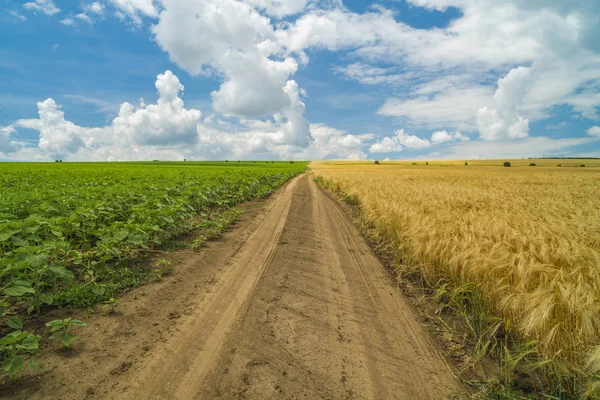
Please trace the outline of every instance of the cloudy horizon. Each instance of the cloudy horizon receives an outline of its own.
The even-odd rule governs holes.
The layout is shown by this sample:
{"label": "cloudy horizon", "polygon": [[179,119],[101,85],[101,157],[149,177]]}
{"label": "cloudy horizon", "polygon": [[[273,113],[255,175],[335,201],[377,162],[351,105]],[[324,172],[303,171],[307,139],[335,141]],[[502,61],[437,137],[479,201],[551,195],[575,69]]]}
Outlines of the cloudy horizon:
{"label": "cloudy horizon", "polygon": [[351,1],[331,0],[117,0],[73,2],[37,0],[17,4],[4,0],[0,29],[5,39],[0,66],[3,88],[0,94],[0,161],[95,161],[169,159],[220,160],[303,159],[471,159],[563,156],[600,157],[600,3],[587,1],[415,0]]}

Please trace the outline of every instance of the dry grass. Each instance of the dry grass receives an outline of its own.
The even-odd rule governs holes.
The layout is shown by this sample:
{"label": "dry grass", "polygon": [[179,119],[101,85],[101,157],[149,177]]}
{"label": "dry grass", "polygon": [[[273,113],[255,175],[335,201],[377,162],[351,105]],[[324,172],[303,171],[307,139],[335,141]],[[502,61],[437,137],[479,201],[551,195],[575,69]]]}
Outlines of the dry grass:
{"label": "dry grass", "polygon": [[[513,167],[504,169],[498,161],[469,162],[469,167],[462,162],[424,162],[384,163],[377,165],[362,163],[313,163],[309,166],[328,185],[358,199],[364,218],[375,226],[376,232],[403,254],[405,264],[417,267],[426,281],[434,286],[442,282],[474,282],[483,294],[489,311],[503,319],[503,331],[514,331],[534,345],[536,353],[544,356],[545,371],[552,374],[548,381],[569,383],[570,387],[561,386],[562,393],[597,395],[600,386],[600,248],[600,160],[511,160]],[[537,167],[529,167],[529,162],[535,162]],[[585,168],[573,166],[586,164]]]}

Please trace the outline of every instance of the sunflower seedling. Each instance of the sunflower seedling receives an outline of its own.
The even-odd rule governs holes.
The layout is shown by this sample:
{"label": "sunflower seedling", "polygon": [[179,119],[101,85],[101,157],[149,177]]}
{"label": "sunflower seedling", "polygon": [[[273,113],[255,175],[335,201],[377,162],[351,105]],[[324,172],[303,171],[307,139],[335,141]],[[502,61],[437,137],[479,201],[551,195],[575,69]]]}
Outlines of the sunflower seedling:
{"label": "sunflower seedling", "polygon": [[51,333],[57,333],[50,338],[55,339],[60,339],[65,349],[69,348],[73,340],[80,336],[71,331],[71,327],[84,327],[88,325],[82,321],[69,318],[59,320],[54,320],[45,324],[51,328]]}
{"label": "sunflower seedling", "polygon": [[[14,382],[16,376],[23,367],[26,361],[25,356],[37,350],[39,346],[39,337],[33,333],[28,331],[22,331],[23,325],[22,321],[18,317],[14,316],[8,319],[7,324],[11,328],[16,330],[0,338],[0,356],[2,360],[2,365],[3,369]],[[30,359],[28,363],[30,369],[39,370],[40,366],[37,361]]]}
{"label": "sunflower seedling", "polygon": [[117,298],[114,298],[112,297],[104,303],[104,308],[106,308],[108,309],[108,313],[113,314],[116,312],[116,307],[120,302],[121,301]]}
{"label": "sunflower seedling", "polygon": [[173,267],[171,262],[165,259],[162,259],[156,263],[156,267],[153,271],[157,278],[157,279],[161,279],[163,275],[169,275],[172,271]]}

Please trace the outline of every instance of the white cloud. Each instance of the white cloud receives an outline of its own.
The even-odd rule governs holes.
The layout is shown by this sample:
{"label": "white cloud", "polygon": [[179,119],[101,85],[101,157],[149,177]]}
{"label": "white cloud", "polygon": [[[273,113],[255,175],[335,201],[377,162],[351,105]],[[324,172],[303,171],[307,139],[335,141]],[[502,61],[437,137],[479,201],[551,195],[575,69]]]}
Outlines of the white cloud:
{"label": "white cloud", "polygon": [[431,139],[431,143],[435,145],[436,144],[446,143],[450,142],[459,141],[469,141],[470,139],[469,137],[464,135],[459,132],[450,133],[444,130],[433,133]]}
{"label": "white cloud", "polygon": [[213,106],[216,111],[226,115],[232,115],[242,117],[261,117],[279,112],[290,106],[291,100],[285,89],[289,76],[297,71],[297,64],[291,57],[281,61],[274,61],[255,53],[235,53],[222,60],[221,66],[227,77],[217,91],[212,92]]}
{"label": "white cloud", "polygon": [[18,127],[23,127],[40,131],[39,143],[38,145],[39,149],[52,155],[59,155],[76,152],[86,146],[85,142],[91,139],[91,130],[76,125],[64,119],[64,112],[60,111],[59,107],[52,98],[37,103],[39,119],[20,119],[14,124]]}
{"label": "white cloud", "polygon": [[65,119],[64,113],[52,98],[37,103],[39,119],[23,119],[16,121],[15,126],[38,130],[40,134],[38,146],[40,150],[54,157],[78,153],[83,150],[91,151],[100,148],[116,151],[120,149],[127,151],[133,147],[147,145],[154,146],[163,145],[192,144],[197,141],[197,127],[201,114],[199,110],[185,109],[179,94],[184,89],[176,76],[168,71],[157,76],[156,87],[159,95],[157,104],[146,105],[142,102],[137,108],[128,103],[122,103],[118,115],[110,125],[102,128],[89,128],[79,126]]}
{"label": "white cloud", "polygon": [[8,125],[10,126],[0,127],[0,154],[6,154],[14,152],[18,150],[22,145],[22,144],[16,141],[12,140],[10,136],[16,131],[13,125]]}
{"label": "white cloud", "polygon": [[85,13],[79,13],[75,15],[75,19],[76,18],[84,22],[91,24],[93,23],[92,19]]}
{"label": "white cloud", "polygon": [[59,23],[60,23],[66,26],[73,26],[75,25],[75,21],[70,16],[59,21]]}
{"label": "white cloud", "polygon": [[[570,105],[585,118],[597,119],[600,105],[600,46],[594,38],[600,35],[597,17],[600,7],[597,2],[563,2],[482,0],[415,0],[414,4],[440,9],[451,6],[459,7],[463,14],[443,29],[416,29],[396,20],[392,12],[381,8],[373,12],[357,14],[344,9],[312,11],[299,18],[285,35],[287,49],[301,53],[308,48],[347,49],[361,61],[334,68],[336,72],[364,84],[394,85],[403,87],[403,97],[389,97],[378,112],[383,115],[406,118],[409,124],[433,128],[475,129],[479,109],[484,109],[479,119],[484,130],[483,137],[522,137],[528,133],[528,122],[548,117],[552,106],[563,104]],[[493,91],[490,76],[512,78],[510,70],[518,66],[529,69],[531,76],[524,87],[508,93],[498,108],[492,99]],[[519,114],[506,115],[515,100],[519,105]],[[398,67],[380,67],[381,63]]]}
{"label": "white cloud", "polygon": [[479,108],[491,99],[494,89],[483,86],[471,86],[469,87],[453,87],[443,91],[436,92],[432,95],[426,94],[407,99],[388,98],[378,111],[380,115],[399,117],[406,117],[411,124],[433,129],[437,128],[454,127],[466,130],[472,130],[475,126],[475,117]]}
{"label": "white cloud", "polygon": [[373,153],[392,152],[397,152],[402,150],[403,146],[408,148],[419,149],[425,148],[431,146],[431,142],[426,139],[422,139],[414,135],[409,135],[405,133],[404,128],[396,131],[394,136],[390,137],[385,137],[369,147],[369,152]]}
{"label": "white cloud", "polygon": [[[362,151],[366,141],[372,139],[373,135],[354,135],[319,124],[309,126],[304,117],[304,104],[301,99],[301,92],[295,81],[287,81],[285,88],[291,104],[287,109],[267,120],[243,120],[241,125],[222,120],[214,115],[202,119],[200,110],[185,108],[181,95],[184,88],[177,77],[170,72],[158,75],[155,85],[158,93],[157,104],[145,104],[142,99],[138,107],[123,102],[116,118],[109,124],[103,127],[84,127],[67,120],[60,106],[51,98],[37,104],[39,119],[19,119],[14,125],[0,129],[1,151],[5,158],[41,160],[59,158],[71,160],[133,160],[156,159],[257,159],[362,158],[367,157]],[[15,132],[15,127],[32,129],[40,132],[37,147],[17,146],[16,142],[8,140],[8,136]],[[73,99],[101,105],[105,103],[101,100],[79,96],[69,95]]]}
{"label": "white cloud", "polygon": [[565,121],[562,121],[562,122],[552,125],[547,125],[546,128],[548,130],[555,130],[564,128],[569,124]]}
{"label": "white cloud", "polygon": [[333,71],[351,80],[364,84],[372,85],[387,84],[407,83],[408,79],[406,75],[394,73],[392,68],[386,68],[376,67],[366,64],[358,62],[359,63],[354,63],[347,66],[335,66]]}
{"label": "white cloud", "polygon": [[196,126],[200,120],[201,114],[199,110],[184,108],[184,103],[178,94],[185,89],[177,77],[171,71],[167,71],[163,74],[158,75],[155,85],[158,91],[158,104],[144,105],[143,100],[137,109],[128,103],[122,104],[117,117],[113,121],[112,128],[116,137],[128,137],[134,143],[142,145],[157,145],[187,143],[194,143],[197,138]]}
{"label": "white cloud", "polygon": [[25,3],[23,6],[24,8],[35,11],[39,11],[47,15],[53,15],[61,11],[57,6],[56,6],[52,0],[37,0]]}
{"label": "white cloud", "polygon": [[109,0],[111,4],[119,10],[117,16],[120,16],[121,20],[127,17],[131,20],[134,25],[141,25],[142,21],[142,17],[147,17],[156,18],[158,15],[158,10],[153,0]]}
{"label": "white cloud", "polygon": [[528,136],[529,131],[528,120],[520,116],[518,112],[522,102],[523,95],[532,79],[531,69],[526,67],[518,67],[511,70],[505,77],[498,80],[498,87],[494,95],[494,107],[484,107],[478,110],[477,117],[477,125],[481,139],[491,141],[505,139],[518,139]]}
{"label": "white cloud", "polygon": [[314,141],[309,148],[304,151],[300,157],[304,159],[337,159],[360,160],[366,159],[366,154],[362,151],[365,146],[365,141],[372,139],[373,136],[369,134],[356,135],[350,134],[344,131],[330,127],[324,124],[310,124],[310,132]]}
{"label": "white cloud", "polygon": [[290,77],[297,71],[298,65],[295,59],[288,57],[277,60],[269,56],[281,54],[281,46],[277,44],[277,38],[269,20],[247,4],[231,0],[211,0],[186,4],[171,0],[164,0],[159,22],[152,28],[156,41],[169,55],[172,60],[193,75],[211,73],[223,75],[223,82],[218,90],[212,93],[215,110],[223,114],[249,118],[261,117],[279,112],[290,106],[291,101],[284,89]]}
{"label": "white cloud", "polygon": [[85,5],[83,8],[85,12],[96,14],[96,15],[101,16],[104,14],[104,10],[105,8],[104,4],[101,3],[97,1],[90,4]]}
{"label": "white cloud", "polygon": [[261,10],[264,10],[266,14],[274,16],[279,18],[299,13],[304,10],[309,0],[241,0]]}
{"label": "white cloud", "polygon": [[[554,139],[541,136],[535,137],[527,137],[517,141],[511,140],[505,140],[498,142],[490,142],[481,140],[459,143],[453,143],[444,148],[442,152],[437,152],[420,156],[423,159],[449,159],[453,160],[468,159],[491,159],[514,158],[526,158],[531,157],[575,155],[570,148],[590,143],[595,140],[592,138],[576,138]],[[600,152],[595,152],[592,156],[600,157]]]}
{"label": "white cloud", "polygon": [[587,135],[591,136],[595,138],[600,138],[600,126],[593,126],[587,130],[586,131]]}
{"label": "white cloud", "polygon": [[20,20],[21,21],[26,21],[27,19],[26,17],[13,10],[9,10],[8,13],[14,17]]}
{"label": "white cloud", "polygon": [[0,135],[7,137],[12,133],[16,132],[15,131],[14,127],[12,125],[8,125],[10,126],[0,127]]}

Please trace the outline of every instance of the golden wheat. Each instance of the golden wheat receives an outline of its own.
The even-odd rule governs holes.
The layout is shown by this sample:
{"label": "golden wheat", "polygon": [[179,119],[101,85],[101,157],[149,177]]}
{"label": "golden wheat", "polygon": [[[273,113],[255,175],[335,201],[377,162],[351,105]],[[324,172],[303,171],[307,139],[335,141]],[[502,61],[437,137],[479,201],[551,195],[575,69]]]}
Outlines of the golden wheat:
{"label": "golden wheat", "polygon": [[[600,373],[600,319],[600,169],[592,168],[522,167],[514,168],[465,166],[455,161],[454,166],[394,165],[312,163],[309,167],[329,185],[358,199],[364,218],[375,226],[376,231],[395,245],[409,260],[409,264],[417,265],[427,280],[434,283],[449,277],[465,282],[475,282],[483,292],[493,312],[503,318],[507,326],[518,331],[523,337],[537,340],[539,350],[550,359],[567,363],[572,373],[582,376],[584,368],[591,374]],[[588,382],[590,389],[599,383]],[[554,166],[557,161],[545,162]],[[568,162],[573,166],[580,163]]]}

